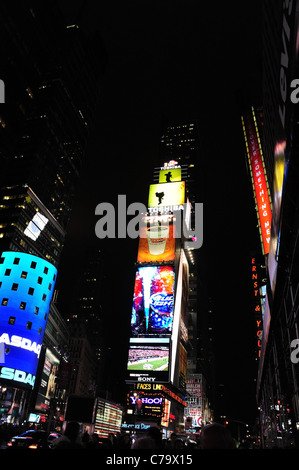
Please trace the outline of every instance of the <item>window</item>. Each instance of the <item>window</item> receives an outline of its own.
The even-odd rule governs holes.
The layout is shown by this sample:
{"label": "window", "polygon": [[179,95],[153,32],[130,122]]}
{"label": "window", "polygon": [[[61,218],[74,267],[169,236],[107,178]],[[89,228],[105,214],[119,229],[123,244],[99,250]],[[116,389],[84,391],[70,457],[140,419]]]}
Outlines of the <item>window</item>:
{"label": "window", "polygon": [[12,286],[12,288],[11,289],[15,291],[19,290],[18,289],[18,284],[17,283],[13,283]]}
{"label": "window", "polygon": [[6,269],[5,274],[5,276],[9,276],[11,272],[11,269]]}
{"label": "window", "polygon": [[40,284],[42,284],[43,278],[42,277],[38,277],[37,283],[38,282]]}
{"label": "window", "polygon": [[34,261],[32,261],[31,264],[31,266],[29,266],[33,269],[35,269],[36,268],[36,264],[38,264]]}
{"label": "window", "polygon": [[46,294],[43,294],[42,300],[45,301],[46,299]]}
{"label": "window", "polygon": [[38,315],[39,309],[39,307],[35,306],[34,310],[34,314]]}
{"label": "window", "polygon": [[20,258],[15,258],[13,264],[18,265],[20,261]]}
{"label": "window", "polygon": [[34,288],[30,287],[29,286],[28,293],[29,295],[33,295],[34,291]]}
{"label": "window", "polygon": [[47,313],[45,313],[44,320],[48,319],[47,318]]}
{"label": "window", "polygon": [[38,334],[41,334],[42,330],[42,327],[39,327],[38,332]]}
{"label": "window", "polygon": [[53,284],[49,283],[48,290],[51,290],[52,285]]}
{"label": "window", "polygon": [[32,322],[31,321],[27,321],[26,328],[30,330],[32,326]]}
{"label": "window", "polygon": [[25,310],[26,306],[26,302],[23,302],[23,300],[20,304],[20,309]]}
{"label": "window", "polygon": [[2,301],[1,305],[3,306],[7,306],[8,302],[8,298],[3,298]]}
{"label": "window", "polygon": [[0,264],[3,264],[5,259],[4,257],[0,257]]}
{"label": "window", "polygon": [[27,275],[28,273],[24,271],[22,271],[21,276],[21,278],[26,279],[27,277]]}
{"label": "window", "polygon": [[10,316],[8,322],[8,324],[13,325],[15,324],[16,317]]}
{"label": "window", "polygon": [[48,267],[45,267],[43,272],[46,274],[48,273]]}

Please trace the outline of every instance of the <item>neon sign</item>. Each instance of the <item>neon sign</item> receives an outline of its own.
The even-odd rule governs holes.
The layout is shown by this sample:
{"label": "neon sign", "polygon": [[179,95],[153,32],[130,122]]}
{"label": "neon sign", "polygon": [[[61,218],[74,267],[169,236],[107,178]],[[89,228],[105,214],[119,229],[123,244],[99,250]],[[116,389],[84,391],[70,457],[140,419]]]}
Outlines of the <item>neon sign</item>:
{"label": "neon sign", "polygon": [[268,185],[263,158],[261,144],[254,111],[252,107],[252,112],[245,115],[242,119],[243,128],[252,182],[256,203],[256,207],[260,230],[261,244],[262,244],[263,254],[268,254],[269,252],[271,229],[271,223],[272,215],[271,204]]}

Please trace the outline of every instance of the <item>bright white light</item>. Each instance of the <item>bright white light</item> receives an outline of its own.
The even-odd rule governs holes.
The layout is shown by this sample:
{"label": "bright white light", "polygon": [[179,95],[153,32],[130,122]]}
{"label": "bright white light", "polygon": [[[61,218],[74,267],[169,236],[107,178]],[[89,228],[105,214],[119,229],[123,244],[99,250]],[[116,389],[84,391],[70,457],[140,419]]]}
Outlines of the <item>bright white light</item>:
{"label": "bright white light", "polygon": [[37,212],[24,231],[24,234],[33,240],[36,241],[39,236],[41,232],[47,224],[48,220],[45,216],[38,212]]}

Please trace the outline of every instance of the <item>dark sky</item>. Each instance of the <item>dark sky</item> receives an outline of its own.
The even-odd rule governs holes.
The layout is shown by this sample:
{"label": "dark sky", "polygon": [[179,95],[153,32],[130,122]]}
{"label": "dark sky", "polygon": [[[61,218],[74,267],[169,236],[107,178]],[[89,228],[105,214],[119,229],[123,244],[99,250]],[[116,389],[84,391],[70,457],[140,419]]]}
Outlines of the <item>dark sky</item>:
{"label": "dark sky", "polygon": [[158,151],[162,119],[181,121],[197,118],[201,124],[204,153],[204,163],[198,162],[204,173],[205,193],[204,201],[204,241],[206,266],[203,274],[216,303],[216,322],[219,380],[226,385],[229,415],[245,421],[255,407],[251,352],[255,325],[248,308],[250,298],[248,289],[249,251],[259,247],[251,185],[245,162],[240,115],[237,99],[240,91],[250,91],[253,104],[261,102],[261,0],[246,2],[201,2],[188,0],[107,2],[59,1],[70,23],[78,22],[89,34],[102,39],[108,60],[101,86],[102,92],[95,127],[89,142],[87,159],[75,204],[61,268],[60,287],[65,309],[69,308],[74,289],[67,287],[67,278],[75,282],[78,271],[74,267],[83,260],[85,246],[92,245],[102,250],[106,261],[108,283],[115,284],[115,295],[111,302],[111,318],[117,343],[126,346],[125,332],[130,316],[137,245],[133,239],[101,241],[95,237],[94,228],[97,219],[94,215],[95,206],[101,202],[114,202],[118,194],[127,194],[128,203],[135,201],[146,204],[148,187],[151,182],[153,170],[159,160]]}

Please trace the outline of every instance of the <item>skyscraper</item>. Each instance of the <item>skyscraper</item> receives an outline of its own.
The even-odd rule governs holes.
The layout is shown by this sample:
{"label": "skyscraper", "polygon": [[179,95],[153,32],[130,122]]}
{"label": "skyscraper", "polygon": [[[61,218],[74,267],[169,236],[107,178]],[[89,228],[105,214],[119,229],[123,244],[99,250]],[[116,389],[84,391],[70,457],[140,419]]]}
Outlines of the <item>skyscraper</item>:
{"label": "skyscraper", "polygon": [[298,107],[291,101],[292,79],[298,76],[298,2],[263,1],[264,38],[263,45],[264,89],[263,100],[264,120],[263,147],[266,171],[268,175],[272,204],[271,234],[269,252],[265,259],[268,279],[263,322],[263,332],[257,384],[257,399],[261,412],[261,439],[264,447],[287,447],[298,444],[296,437],[299,419],[298,372],[296,361],[292,363],[292,341],[298,339],[298,320],[297,316],[298,306],[297,290],[298,284],[298,218],[297,214],[298,188]]}
{"label": "skyscraper", "polygon": [[[4,270],[0,293],[2,309],[13,307],[7,323],[1,323],[1,367],[0,386],[16,386],[17,379],[22,395],[22,403],[28,408],[35,405],[22,393],[29,388],[34,391],[31,398],[37,395],[38,381],[34,374],[46,363],[53,372],[60,360],[58,352],[50,349],[50,330],[47,339],[47,351],[42,342],[48,318],[51,313],[51,300],[57,276],[57,269],[63,247],[76,187],[78,183],[89,133],[93,120],[99,93],[99,73],[101,68],[94,52],[93,45],[76,25],[66,26],[56,2],[40,2],[27,0],[17,7],[12,3],[0,6],[0,25],[1,77],[5,84],[5,102],[0,109],[1,137],[0,159],[2,169],[0,179],[0,247]],[[12,358],[21,358],[19,345],[11,340],[17,335],[25,340],[22,344],[33,347],[30,361],[25,364],[16,362]],[[39,367],[33,363],[34,350],[38,350]],[[50,355],[57,358],[49,361]],[[22,419],[26,417],[23,409]],[[56,317],[59,312],[54,308]]]}

